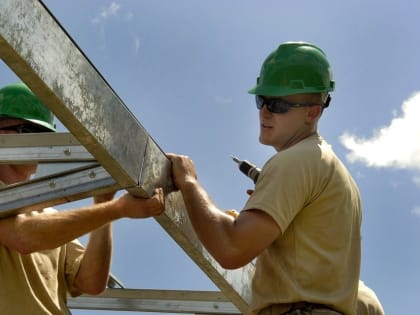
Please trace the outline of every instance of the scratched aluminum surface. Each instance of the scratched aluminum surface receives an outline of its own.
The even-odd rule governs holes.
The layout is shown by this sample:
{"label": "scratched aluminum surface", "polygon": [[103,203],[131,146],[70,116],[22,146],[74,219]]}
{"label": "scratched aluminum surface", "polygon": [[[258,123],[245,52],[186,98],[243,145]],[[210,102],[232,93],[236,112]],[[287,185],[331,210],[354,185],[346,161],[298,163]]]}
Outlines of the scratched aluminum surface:
{"label": "scratched aluminum surface", "polygon": [[171,178],[171,167],[170,162],[156,142],[149,136],[146,146],[145,153],[143,161],[141,173],[139,179],[139,184],[150,196],[152,193],[154,188],[159,187],[163,187],[165,192],[169,192],[174,189]]}
{"label": "scratched aluminum surface", "polygon": [[208,276],[231,301],[243,312],[245,312],[251,300],[251,281],[254,270],[254,265],[250,264],[240,269],[232,270],[227,270],[221,267],[215,259],[211,256],[198,239],[191,225],[181,194],[174,190],[170,176],[171,169],[170,163],[153,139],[149,138],[145,156],[142,174],[140,180],[140,184],[150,195],[155,187],[163,187],[166,193],[165,206],[166,209],[164,214],[156,218],[158,222],[184,250],[191,258]]}
{"label": "scratched aluminum surface", "polygon": [[164,214],[156,218],[159,223],[172,237],[178,244],[215,284],[232,302],[242,313],[246,313],[251,300],[251,282],[254,272],[254,265],[250,264],[238,269],[232,270],[228,270],[221,267],[215,259],[211,256],[198,239],[189,220],[187,211],[185,207],[181,193],[177,190],[166,195],[165,203],[166,209]]}
{"label": "scratched aluminum surface", "polygon": [[140,175],[142,160],[148,135],[145,130],[126,107],[100,74],[39,1],[15,0],[1,0],[0,5],[0,56],[4,61],[40,98],[55,114],[58,118],[117,181],[123,187],[135,186]]}
{"label": "scratched aluminum surface", "polygon": [[133,191],[150,195],[154,187],[163,186],[166,192],[166,212],[156,219],[174,239],[222,291],[242,312],[246,310],[251,298],[250,284],[254,268],[252,264],[236,270],[224,270],[204,248],[197,238],[192,228],[180,192],[172,192],[170,173],[170,163],[159,148],[83,54],[39,2],[24,0],[0,0],[0,56],[9,66],[43,101],[78,140],[98,161],[118,183],[122,187],[133,187]]}

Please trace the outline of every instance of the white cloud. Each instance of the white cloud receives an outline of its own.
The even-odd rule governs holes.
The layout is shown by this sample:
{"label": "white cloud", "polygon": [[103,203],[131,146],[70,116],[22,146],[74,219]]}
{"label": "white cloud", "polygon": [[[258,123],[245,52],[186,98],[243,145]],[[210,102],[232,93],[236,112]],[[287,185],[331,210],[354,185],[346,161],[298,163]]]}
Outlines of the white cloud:
{"label": "white cloud", "polygon": [[106,8],[101,10],[101,11],[98,16],[97,16],[92,19],[92,23],[95,24],[97,24],[101,22],[101,20],[104,20],[111,16],[115,16],[120,8],[120,5],[115,2],[113,2]]}
{"label": "white cloud", "polygon": [[411,213],[415,215],[420,216],[420,206],[413,208],[411,212]]}
{"label": "white cloud", "polygon": [[[99,46],[101,50],[107,50],[107,44],[106,42],[107,36],[106,20],[111,17],[120,14],[121,5],[114,1],[112,1],[107,8],[102,8],[94,18],[90,21],[97,26],[100,32],[100,37],[99,35],[100,42],[100,46]],[[131,44],[136,54],[139,52],[141,43],[138,35],[132,33],[132,42],[127,44],[129,45]],[[125,17],[128,24],[133,20],[134,14],[130,11],[126,12],[128,13],[121,12],[121,15]]]}
{"label": "white cloud", "polygon": [[370,167],[389,167],[420,170],[420,92],[415,92],[410,98],[403,102],[401,115],[392,119],[389,125],[376,130],[371,138],[359,138],[349,133],[344,133],[339,139],[345,147],[350,150],[346,157],[350,162],[360,161]]}
{"label": "white cloud", "polygon": [[132,20],[134,16],[135,15],[131,12],[128,12],[126,16],[127,18],[127,20]]}
{"label": "white cloud", "polygon": [[113,15],[116,15],[117,11],[120,9],[120,5],[114,2],[112,2],[109,7],[101,11],[100,16],[104,18],[106,18]]}
{"label": "white cloud", "polygon": [[413,178],[413,182],[418,186],[420,187],[420,176],[417,176]]}
{"label": "white cloud", "polygon": [[138,53],[138,52],[140,48],[140,40],[139,36],[138,36],[134,34],[133,35],[133,45],[136,53]]}

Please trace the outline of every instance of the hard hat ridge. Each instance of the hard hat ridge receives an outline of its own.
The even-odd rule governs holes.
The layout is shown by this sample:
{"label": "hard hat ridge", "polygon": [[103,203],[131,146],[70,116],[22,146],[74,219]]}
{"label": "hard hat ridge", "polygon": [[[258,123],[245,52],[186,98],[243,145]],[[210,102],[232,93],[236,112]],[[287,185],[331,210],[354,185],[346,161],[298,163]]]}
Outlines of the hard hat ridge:
{"label": "hard hat ridge", "polygon": [[326,93],[334,90],[335,83],[332,79],[332,73],[330,65],[324,52],[318,47],[312,44],[304,42],[285,42],[272,52],[268,56],[263,63],[257,82],[256,86],[248,91],[251,94],[270,96],[284,96],[296,94],[315,93]]}

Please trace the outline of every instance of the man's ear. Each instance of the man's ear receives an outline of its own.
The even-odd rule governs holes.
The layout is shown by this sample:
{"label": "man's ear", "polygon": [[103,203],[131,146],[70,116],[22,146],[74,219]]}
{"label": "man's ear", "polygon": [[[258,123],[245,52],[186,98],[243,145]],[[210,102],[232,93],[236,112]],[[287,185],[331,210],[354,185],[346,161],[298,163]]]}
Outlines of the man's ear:
{"label": "man's ear", "polygon": [[315,105],[313,106],[309,106],[307,111],[306,114],[307,121],[308,123],[316,121],[320,116],[322,112],[322,106]]}

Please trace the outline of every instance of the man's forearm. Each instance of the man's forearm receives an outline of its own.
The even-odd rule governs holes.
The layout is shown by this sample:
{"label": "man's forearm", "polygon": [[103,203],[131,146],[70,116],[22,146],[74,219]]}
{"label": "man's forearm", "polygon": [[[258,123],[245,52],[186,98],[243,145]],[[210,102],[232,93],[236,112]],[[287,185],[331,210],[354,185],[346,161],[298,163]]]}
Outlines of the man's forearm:
{"label": "man's forearm", "polygon": [[200,240],[207,249],[218,261],[223,260],[222,256],[233,246],[230,242],[233,231],[234,218],[226,214],[215,206],[206,192],[197,181],[193,181],[186,184],[182,189],[183,198],[192,224],[196,233]]}
{"label": "man's forearm", "polygon": [[40,214],[35,212],[28,214],[20,214],[15,217],[0,220],[1,237],[3,244],[24,254],[46,249],[56,248],[99,227],[121,217],[119,213],[113,209],[110,203],[103,203],[86,207],[76,210],[63,211],[54,213],[44,213]]}
{"label": "man's forearm", "polygon": [[189,216],[194,229],[200,240],[213,257],[217,260],[222,267],[229,269],[233,269],[241,267],[250,262],[261,253],[263,249],[274,241],[281,233],[280,229],[273,219],[265,213],[256,209],[253,211],[245,211],[239,215],[232,216],[225,212],[218,209],[209,198],[207,194],[197,181],[191,181],[183,184],[181,189]]}
{"label": "man's forearm", "polygon": [[99,294],[105,289],[110,271],[112,252],[112,235],[111,224],[107,224],[102,227],[94,231],[90,234],[89,241],[87,246],[76,277],[74,283],[75,288],[84,293],[93,294]]}

